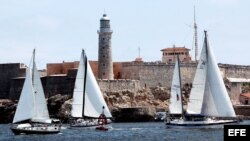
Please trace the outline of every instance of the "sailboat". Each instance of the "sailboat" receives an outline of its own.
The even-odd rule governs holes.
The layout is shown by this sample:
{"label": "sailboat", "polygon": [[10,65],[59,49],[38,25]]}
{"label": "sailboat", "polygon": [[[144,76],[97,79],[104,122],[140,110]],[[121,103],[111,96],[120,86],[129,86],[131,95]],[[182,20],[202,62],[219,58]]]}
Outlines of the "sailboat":
{"label": "sailboat", "polygon": [[111,123],[111,120],[112,116],[110,111],[106,103],[99,87],[93,73],[91,68],[84,50],[82,50],[79,66],[77,72],[74,89],[71,113],[71,121],[70,126],[73,127],[90,127],[102,125],[104,124],[104,122],[99,122],[103,120],[103,115],[105,115],[105,122],[107,118],[107,120],[106,124]]}
{"label": "sailboat", "polygon": [[[200,59],[197,67],[192,86],[188,103],[185,111],[181,102],[175,104],[176,108],[181,106],[183,108],[178,108],[178,113],[182,115],[181,118],[166,119],[166,125],[171,126],[169,125],[182,126],[202,126],[209,125],[226,124],[240,122],[237,118],[233,107],[226,89],[216,61],[213,52],[208,43],[207,31],[204,31],[205,34],[203,47],[201,51]],[[172,107],[170,102],[170,109]]]}
{"label": "sailboat", "polygon": [[44,92],[39,74],[39,73],[36,66],[35,59],[35,50],[34,48],[32,59],[30,66],[26,68],[26,75],[24,83],[18,103],[11,127],[11,131],[12,130],[14,134],[46,134],[59,133],[61,128],[61,123],[59,119],[50,119],[46,101]]}

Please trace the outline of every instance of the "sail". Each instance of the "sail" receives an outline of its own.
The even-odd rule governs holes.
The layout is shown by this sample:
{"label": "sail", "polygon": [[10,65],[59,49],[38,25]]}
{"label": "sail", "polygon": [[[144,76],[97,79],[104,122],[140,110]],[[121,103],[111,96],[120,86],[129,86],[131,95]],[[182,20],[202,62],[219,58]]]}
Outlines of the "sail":
{"label": "sail", "polygon": [[[73,117],[82,117],[84,116],[98,118],[102,112],[103,111],[102,107],[104,106],[104,114],[108,117],[112,117],[108,107],[104,99],[96,80],[93,73],[86,56],[83,49],[81,56],[76,78],[74,91],[73,96],[71,115]],[[85,76],[85,71],[87,71],[86,74],[86,79]]]}
{"label": "sail", "polygon": [[85,116],[98,118],[102,112],[103,109],[102,108],[104,105],[104,113],[106,116],[107,117],[111,118],[112,116],[106,103],[98,85],[93,73],[89,64],[89,62],[87,62],[87,70],[86,87],[85,99],[84,114]]}
{"label": "sail", "polygon": [[82,55],[84,55],[82,52],[81,56],[78,69],[76,77],[74,90],[73,95],[72,107],[71,114],[72,117],[82,117],[83,115],[83,99],[84,93],[83,95],[84,83],[85,66],[84,63],[84,56]]}
{"label": "sail", "polygon": [[49,117],[46,100],[41,81],[40,76],[36,67],[35,58],[35,50],[34,50],[32,58],[32,66],[30,63],[30,67],[26,69],[26,76],[22,91],[19,100],[16,112],[13,121],[13,123],[19,122],[25,120],[31,119],[31,121],[38,122],[46,123],[50,123],[51,121]]}
{"label": "sail", "polygon": [[201,51],[199,62],[197,66],[194,78],[192,85],[192,88],[190,93],[189,100],[187,106],[187,114],[201,114],[203,100],[204,96],[206,80],[207,76],[207,57],[206,44],[203,44],[203,47]]}
{"label": "sail", "polygon": [[[212,50],[209,45],[207,36],[205,31],[205,42],[207,50],[208,65],[207,74],[207,79],[206,86],[208,90],[205,94],[205,99],[207,96],[207,100],[204,100],[204,104],[203,102],[204,107],[202,109],[202,113],[203,115],[221,117],[236,117],[236,115],[233,107],[228,94],[218,66],[216,61]],[[212,105],[210,106],[208,108],[208,105]]]}
{"label": "sail", "polygon": [[35,111],[34,115],[32,119],[32,121],[40,122],[44,122],[46,123],[50,122],[49,111],[48,113],[47,103],[45,97],[44,91],[42,85],[39,73],[36,66],[35,62],[34,61],[33,66],[33,84],[34,97],[35,103]]}
{"label": "sail", "polygon": [[172,84],[171,89],[171,94],[170,98],[169,113],[172,114],[182,114],[183,112],[182,103],[181,88],[180,67],[179,60],[179,56],[177,56],[178,58],[176,60],[175,66],[173,74]]}
{"label": "sail", "polygon": [[26,76],[23,87],[18,103],[16,111],[14,116],[13,123],[15,123],[30,119],[33,117],[34,109],[34,101],[32,84],[32,80],[30,70],[29,68],[26,68]]}
{"label": "sail", "polygon": [[205,30],[205,38],[200,60],[198,65],[193,84],[193,87],[190,94],[190,99],[188,104],[187,113],[190,114],[200,114],[205,116],[228,117],[236,117],[233,107],[226,89],[216,61],[212,50],[209,45],[207,36]]}

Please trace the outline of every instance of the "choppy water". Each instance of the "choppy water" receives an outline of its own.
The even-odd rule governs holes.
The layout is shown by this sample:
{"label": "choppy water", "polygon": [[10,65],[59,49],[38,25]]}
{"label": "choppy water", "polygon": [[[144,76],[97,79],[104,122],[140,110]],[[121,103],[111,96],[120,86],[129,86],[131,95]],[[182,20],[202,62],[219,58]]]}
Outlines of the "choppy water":
{"label": "choppy water", "polygon": [[[97,131],[94,129],[70,129],[68,125],[64,123],[61,133],[57,134],[45,135],[14,135],[10,129],[10,124],[0,124],[0,140],[12,141],[16,140],[25,141],[105,141],[103,140],[110,141],[223,141],[223,128],[212,127],[202,128],[166,128],[166,125],[162,122],[144,122],[140,123],[112,123],[112,128],[108,131]],[[250,124],[250,121],[244,121],[240,124]]]}

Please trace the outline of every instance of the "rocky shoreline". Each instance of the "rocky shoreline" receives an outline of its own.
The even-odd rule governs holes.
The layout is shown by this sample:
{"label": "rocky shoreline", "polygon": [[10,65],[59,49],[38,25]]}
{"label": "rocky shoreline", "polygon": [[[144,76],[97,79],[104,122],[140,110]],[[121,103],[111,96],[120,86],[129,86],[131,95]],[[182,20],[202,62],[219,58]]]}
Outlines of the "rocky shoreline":
{"label": "rocky shoreline", "polygon": [[[134,121],[138,122],[143,121],[153,121],[154,119],[155,112],[160,111],[165,111],[168,106],[168,102],[170,90],[164,87],[156,87],[152,88],[147,88],[134,92],[129,90],[125,90],[113,92],[104,92],[104,97],[107,104],[110,109],[113,116],[113,122],[129,122]],[[47,99],[48,109],[51,117],[60,119],[64,122],[67,123],[70,116],[71,106],[72,100],[70,95],[65,95],[57,94]],[[0,119],[0,123],[11,123],[15,112],[18,101],[14,101],[7,99],[0,99],[0,112],[1,114]]]}
{"label": "rocky shoreline", "polygon": [[[167,110],[168,106],[168,102],[170,95],[170,89],[165,87],[159,87],[145,88],[140,90],[136,92],[130,90],[126,90],[111,92],[104,92],[104,98],[112,114],[114,122],[139,122],[154,121],[154,117],[156,112],[163,112]],[[50,117],[55,118],[59,118],[62,122],[67,123],[70,117],[71,106],[72,100],[72,95],[64,95],[58,94],[53,96],[52,96],[47,99],[48,108],[50,115]],[[0,99],[0,123],[11,123],[15,112],[18,100],[14,101],[7,99]],[[185,84],[182,90],[183,97],[184,101],[184,106],[186,103],[191,89],[191,85]],[[249,119],[250,116],[240,115],[239,117],[242,119]]]}

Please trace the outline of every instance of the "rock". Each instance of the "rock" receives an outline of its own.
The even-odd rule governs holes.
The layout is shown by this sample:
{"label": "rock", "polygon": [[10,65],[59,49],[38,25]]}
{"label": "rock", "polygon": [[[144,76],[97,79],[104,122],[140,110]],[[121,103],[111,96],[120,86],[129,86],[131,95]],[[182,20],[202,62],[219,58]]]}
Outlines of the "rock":
{"label": "rock", "polygon": [[63,122],[67,122],[71,116],[72,103],[72,99],[68,99],[70,100],[67,100],[64,102],[59,110],[58,114],[57,115],[61,120]]}
{"label": "rock", "polygon": [[0,114],[1,112],[0,119],[0,123],[8,123],[12,122],[14,115],[16,109],[17,103],[18,102],[7,99],[0,99]]}
{"label": "rock", "polygon": [[170,89],[165,88],[167,87],[162,87],[156,86],[158,87],[152,87],[150,88],[151,92],[155,99],[159,99],[163,101],[164,101],[170,98]]}
{"label": "rock", "polygon": [[58,118],[58,114],[60,109],[64,102],[71,98],[72,97],[68,95],[64,95],[59,94],[49,97],[47,102],[48,104],[48,108],[50,115],[50,117]]}
{"label": "rock", "polygon": [[152,121],[154,120],[154,116],[155,110],[154,108],[146,107],[141,107],[139,108],[122,108],[116,109],[112,111],[112,114],[114,118],[113,120],[116,122],[141,122]]}

